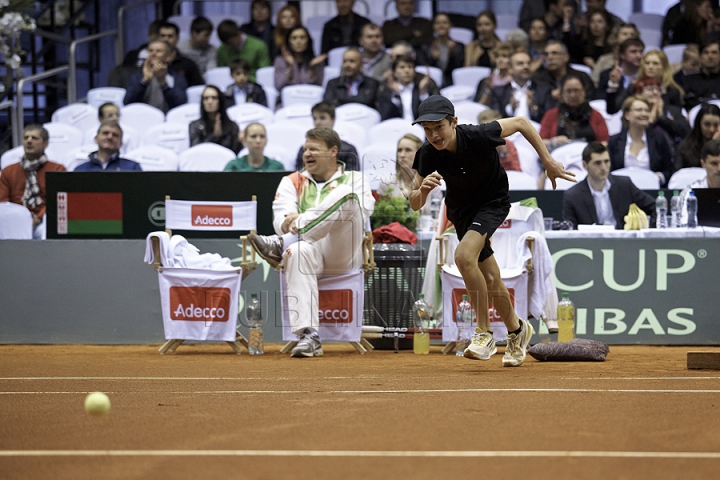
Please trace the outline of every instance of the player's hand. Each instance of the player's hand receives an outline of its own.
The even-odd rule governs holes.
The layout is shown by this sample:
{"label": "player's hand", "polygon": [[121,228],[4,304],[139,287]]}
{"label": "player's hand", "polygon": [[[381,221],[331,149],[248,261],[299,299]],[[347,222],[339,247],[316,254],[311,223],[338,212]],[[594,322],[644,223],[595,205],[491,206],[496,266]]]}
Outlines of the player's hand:
{"label": "player's hand", "polygon": [[550,158],[546,165],[546,176],[550,179],[554,191],[556,188],[556,179],[560,178],[571,182],[576,183],[575,174],[567,170],[565,170],[564,165],[560,162]]}
{"label": "player's hand", "polygon": [[433,190],[441,185],[442,176],[438,172],[433,172],[433,173],[424,178],[420,187],[421,193],[427,195]]}
{"label": "player's hand", "polygon": [[283,232],[288,233],[288,232],[296,234],[298,233],[297,225],[294,221],[301,215],[298,213],[293,213],[286,215],[281,228]]}

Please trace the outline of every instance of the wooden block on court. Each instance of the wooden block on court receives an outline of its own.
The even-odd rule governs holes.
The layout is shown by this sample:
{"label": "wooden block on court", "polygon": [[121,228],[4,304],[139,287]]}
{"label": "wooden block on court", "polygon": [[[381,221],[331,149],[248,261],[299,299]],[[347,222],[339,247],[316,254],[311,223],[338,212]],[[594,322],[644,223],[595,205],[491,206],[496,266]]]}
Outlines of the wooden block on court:
{"label": "wooden block on court", "polygon": [[701,369],[720,370],[720,352],[711,352],[696,351],[692,352],[687,352],[687,369]]}

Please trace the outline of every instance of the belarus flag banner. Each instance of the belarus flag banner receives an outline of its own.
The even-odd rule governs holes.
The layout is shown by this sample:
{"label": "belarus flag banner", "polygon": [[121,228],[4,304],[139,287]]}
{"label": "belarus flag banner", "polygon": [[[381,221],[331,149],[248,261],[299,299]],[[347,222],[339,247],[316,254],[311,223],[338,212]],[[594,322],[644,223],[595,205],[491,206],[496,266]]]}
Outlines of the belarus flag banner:
{"label": "belarus flag banner", "polygon": [[122,193],[116,192],[57,192],[57,226],[58,234],[79,234],[96,235],[100,234],[119,235],[123,233],[123,218]]}

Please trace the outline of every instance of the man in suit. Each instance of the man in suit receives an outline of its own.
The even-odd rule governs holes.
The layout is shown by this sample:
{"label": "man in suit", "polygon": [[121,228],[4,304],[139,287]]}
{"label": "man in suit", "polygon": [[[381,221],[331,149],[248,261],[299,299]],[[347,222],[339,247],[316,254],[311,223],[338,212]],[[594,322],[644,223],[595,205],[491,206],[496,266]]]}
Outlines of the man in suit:
{"label": "man in suit", "polygon": [[655,201],[651,196],[635,187],[629,177],[610,175],[610,156],[605,146],[599,142],[590,142],[582,154],[583,166],[588,172],[587,177],[565,192],[563,196],[563,219],[572,222],[575,227],[580,224],[612,225],[617,229],[624,229],[624,216],[628,213],[630,204],[634,203],[647,214],[651,216],[650,225],[654,224],[655,218]]}
{"label": "man in suit", "polygon": [[620,108],[624,99],[622,95],[635,79],[642,63],[643,53],[645,46],[643,42],[638,38],[630,38],[620,44],[618,52],[619,60],[614,67],[603,71],[600,75],[596,97],[598,99],[605,99],[607,102],[607,112],[610,114],[616,113]]}
{"label": "man in suit", "polygon": [[399,56],[392,62],[392,75],[388,77],[386,87],[381,90],[378,103],[378,109],[383,120],[391,118],[404,118],[410,122],[418,116],[418,108],[421,102],[430,96],[439,94],[439,88],[431,78],[427,75],[416,73],[414,60],[409,56]]}
{"label": "man in suit", "polygon": [[341,76],[330,80],[327,85],[323,100],[335,107],[349,103],[360,103],[376,109],[378,92],[380,85],[378,81],[363,74],[363,63],[361,53],[357,48],[351,47],[343,55],[342,72]]}
{"label": "man in suit", "polygon": [[519,51],[512,55],[510,59],[511,81],[504,85],[492,88],[490,99],[490,108],[497,111],[505,118],[523,116],[537,122],[541,121],[547,109],[554,107],[556,102],[552,99],[551,90],[549,84],[539,84],[531,80],[531,72],[530,68],[531,58],[527,52]]}
{"label": "man in suit", "polygon": [[323,29],[321,53],[328,53],[331,49],[343,46],[358,46],[358,40],[362,28],[365,24],[370,23],[369,19],[353,12],[353,7],[356,0],[335,0],[338,15],[326,22]]}

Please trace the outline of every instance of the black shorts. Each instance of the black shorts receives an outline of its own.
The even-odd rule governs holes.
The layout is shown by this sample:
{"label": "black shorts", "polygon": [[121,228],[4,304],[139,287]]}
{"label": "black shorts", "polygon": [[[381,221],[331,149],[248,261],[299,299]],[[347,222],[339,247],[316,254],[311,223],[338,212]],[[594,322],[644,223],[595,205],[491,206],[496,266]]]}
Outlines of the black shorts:
{"label": "black shorts", "polygon": [[458,239],[461,240],[469,229],[482,234],[487,234],[486,241],[484,246],[480,253],[478,261],[482,262],[494,253],[490,245],[490,238],[501,224],[505,221],[510,209],[510,204],[504,201],[497,201],[485,205],[471,217],[464,218],[454,223]]}

